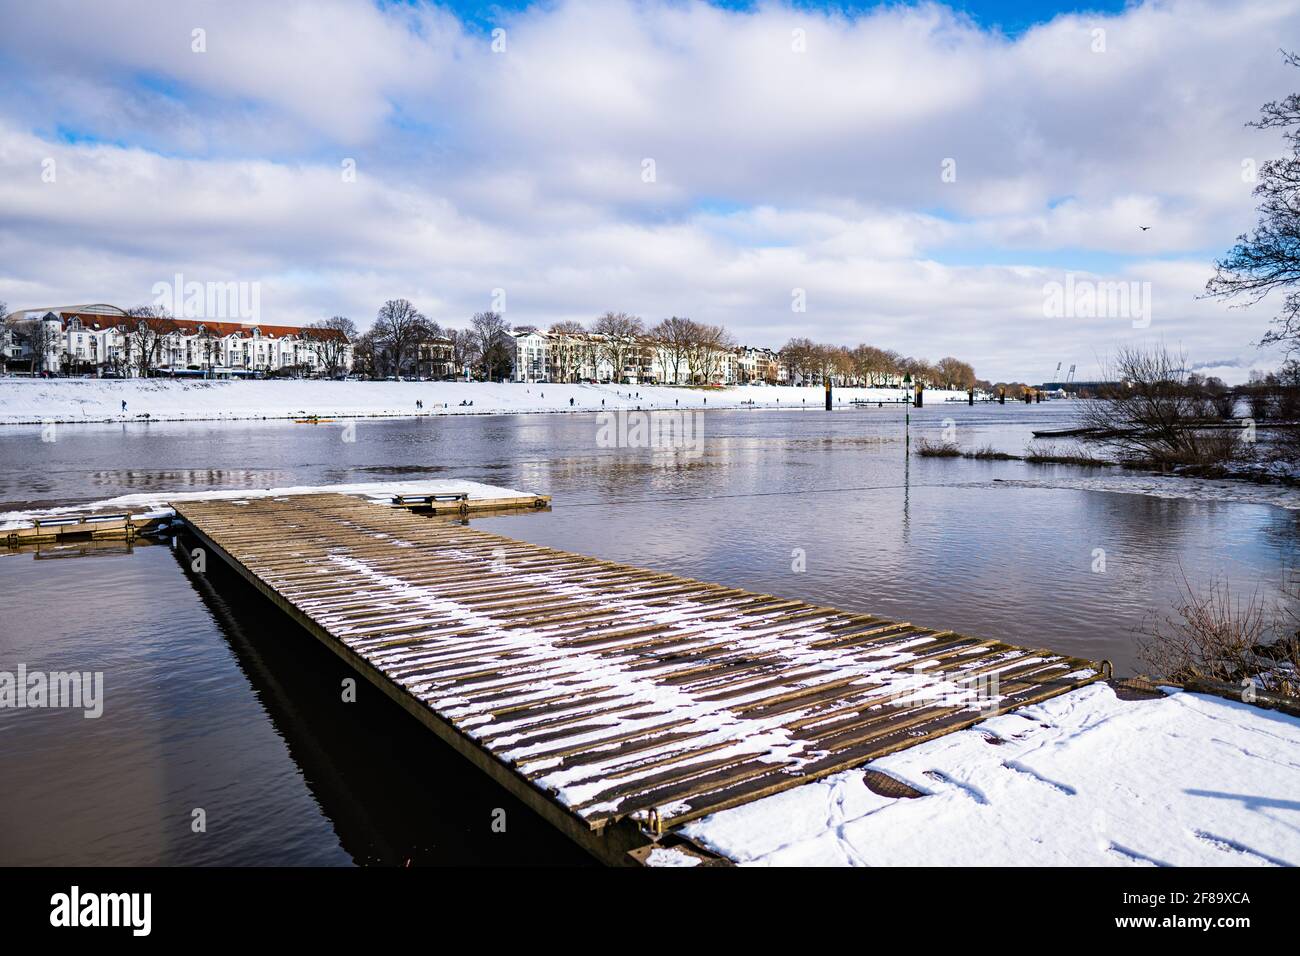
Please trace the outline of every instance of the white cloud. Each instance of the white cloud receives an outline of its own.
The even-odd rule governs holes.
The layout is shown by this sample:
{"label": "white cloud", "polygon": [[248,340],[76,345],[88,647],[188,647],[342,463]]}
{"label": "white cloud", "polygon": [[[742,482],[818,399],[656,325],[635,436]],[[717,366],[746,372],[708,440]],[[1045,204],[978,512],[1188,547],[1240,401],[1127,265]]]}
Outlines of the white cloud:
{"label": "white cloud", "polygon": [[[534,325],[619,307],[655,319],[675,312],[729,325],[743,341],[777,345],[793,333],[971,359],[986,376],[1036,378],[1062,360],[1086,367],[1117,344],[1145,334],[1248,369],[1269,314],[1266,305],[1242,312],[1197,299],[1215,256],[1254,220],[1241,159],[1280,153],[1277,136],[1243,128],[1263,101],[1289,93],[1300,77],[1282,65],[1273,41],[1300,27],[1300,0],[1234,4],[1173,0],[1106,17],[1064,16],[1011,40],[938,6],[880,8],[854,19],[769,4],[749,13],[664,2],[563,2],[504,16],[506,53],[435,7],[357,2],[85,5],[55,1],[38,6],[5,3],[0,53],[15,65],[13,92],[0,99],[0,242],[7,266],[0,296],[15,305],[94,299],[135,303],[171,274],[262,281],[264,311],[293,322],[345,311],[366,322],[382,299],[403,294],[442,322],[460,322],[505,287],[512,321]],[[1042,319],[1043,285],[1069,271],[1151,281],[1156,311],[1149,330],[1116,320],[1063,323]],[[807,289],[809,312],[790,312],[792,288]],[[207,53],[191,53],[191,29],[206,28]],[[357,159],[357,182],[341,180],[344,157]],[[55,184],[40,180],[44,158],[59,164]],[[1106,29],[1106,52],[1092,53],[1092,29]],[[656,182],[642,181],[643,159],[655,159]],[[956,182],[942,181],[941,163],[956,160]],[[793,30],[805,30],[806,52],[792,49]]]}

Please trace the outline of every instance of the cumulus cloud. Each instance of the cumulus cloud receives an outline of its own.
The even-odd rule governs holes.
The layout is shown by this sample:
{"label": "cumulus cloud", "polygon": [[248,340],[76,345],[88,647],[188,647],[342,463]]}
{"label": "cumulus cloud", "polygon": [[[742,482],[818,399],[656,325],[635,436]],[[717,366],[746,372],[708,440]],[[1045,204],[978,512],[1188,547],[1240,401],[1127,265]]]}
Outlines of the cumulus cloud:
{"label": "cumulus cloud", "polygon": [[[443,323],[460,323],[504,288],[511,322],[540,325],[620,308],[653,320],[673,313],[728,325],[742,341],[776,346],[795,333],[925,355],[960,354],[988,378],[1043,378],[1061,360],[1089,370],[1117,344],[1154,337],[1229,368],[1268,364],[1253,347],[1266,326],[1268,305],[1238,311],[1197,298],[1215,257],[1254,219],[1242,162],[1280,153],[1278,137],[1242,127],[1264,101],[1290,92],[1298,78],[1282,64],[1273,40],[1300,27],[1300,1],[1143,3],[1114,16],[1064,15],[1008,38],[938,4],[880,7],[853,17],[769,3],[741,12],[688,3],[567,0],[501,15],[499,40],[434,5],[354,1],[82,4],[52,0],[39,6],[5,2],[0,49],[14,81],[0,97],[0,297],[17,306],[92,300],[143,302],[152,283],[171,278],[261,281],[263,313],[298,322],[344,311],[366,324],[383,298],[404,295]],[[1151,321],[1045,318],[1043,285],[1066,277],[1151,283]],[[806,290],[808,312],[791,312],[792,289]]]}

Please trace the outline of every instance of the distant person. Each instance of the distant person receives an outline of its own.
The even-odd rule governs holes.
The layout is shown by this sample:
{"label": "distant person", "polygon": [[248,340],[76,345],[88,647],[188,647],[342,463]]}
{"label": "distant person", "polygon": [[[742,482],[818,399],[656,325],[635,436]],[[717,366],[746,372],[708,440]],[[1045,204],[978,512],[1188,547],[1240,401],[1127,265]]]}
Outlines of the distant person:
{"label": "distant person", "polygon": [[572,407],[575,403],[575,399],[571,396],[569,400],[569,405]]}
{"label": "distant person", "polygon": [[121,400],[121,409],[122,413],[126,413],[127,409],[127,404],[125,400]]}

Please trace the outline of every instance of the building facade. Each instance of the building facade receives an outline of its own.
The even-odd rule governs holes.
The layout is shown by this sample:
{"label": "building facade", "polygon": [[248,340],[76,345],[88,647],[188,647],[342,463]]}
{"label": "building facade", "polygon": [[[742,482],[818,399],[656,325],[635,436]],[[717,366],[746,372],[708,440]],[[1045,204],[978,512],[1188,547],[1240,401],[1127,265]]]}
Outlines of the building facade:
{"label": "building facade", "polygon": [[4,345],[9,370],[25,365],[35,374],[84,374],[135,377],[145,376],[242,377],[272,374],[291,374],[307,376],[344,375],[352,368],[352,345],[340,331],[289,326],[130,316],[120,308],[103,304],[47,309],[19,310],[11,314]]}
{"label": "building facade", "polygon": [[678,355],[675,362],[655,340],[645,336],[632,336],[622,339],[613,339],[599,333],[581,332],[545,332],[532,328],[516,330],[512,335],[515,344],[514,381],[536,383],[596,382],[635,385],[737,384],[743,366],[742,349],[711,349],[691,355]]}

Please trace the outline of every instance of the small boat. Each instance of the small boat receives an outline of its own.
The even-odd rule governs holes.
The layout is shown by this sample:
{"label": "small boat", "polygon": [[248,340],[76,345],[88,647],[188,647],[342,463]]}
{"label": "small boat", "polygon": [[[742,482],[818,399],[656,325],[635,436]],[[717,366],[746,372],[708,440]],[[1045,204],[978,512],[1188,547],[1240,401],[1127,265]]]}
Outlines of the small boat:
{"label": "small boat", "polygon": [[323,418],[312,416],[313,417],[294,419],[294,423],[305,424],[310,424],[329,423],[334,422],[334,419],[328,418]]}
{"label": "small boat", "polygon": [[1076,437],[1095,434],[1101,430],[1088,427],[1077,427],[1073,428],[1048,430],[1037,430],[1032,432],[1033,438],[1055,438]]}

